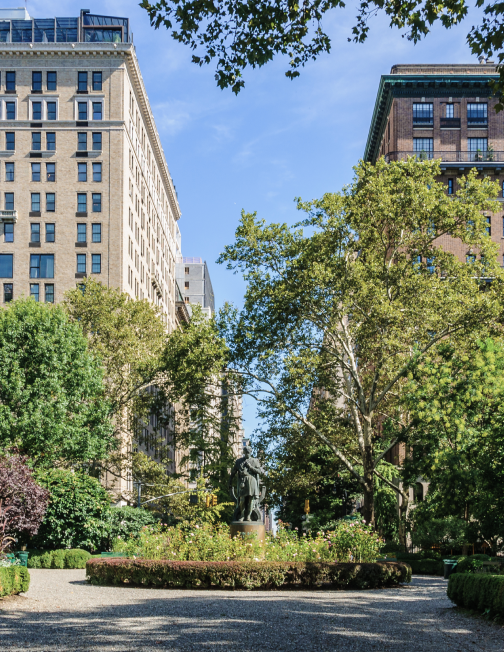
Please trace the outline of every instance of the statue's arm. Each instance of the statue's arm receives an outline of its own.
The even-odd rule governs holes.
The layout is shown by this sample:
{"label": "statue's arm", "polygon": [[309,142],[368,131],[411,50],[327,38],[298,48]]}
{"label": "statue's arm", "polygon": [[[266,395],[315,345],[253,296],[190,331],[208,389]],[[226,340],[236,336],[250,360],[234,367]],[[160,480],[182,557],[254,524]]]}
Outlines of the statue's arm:
{"label": "statue's arm", "polygon": [[236,462],[231,472],[229,480],[229,486],[231,487],[235,474],[236,476],[237,471],[237,467]]}

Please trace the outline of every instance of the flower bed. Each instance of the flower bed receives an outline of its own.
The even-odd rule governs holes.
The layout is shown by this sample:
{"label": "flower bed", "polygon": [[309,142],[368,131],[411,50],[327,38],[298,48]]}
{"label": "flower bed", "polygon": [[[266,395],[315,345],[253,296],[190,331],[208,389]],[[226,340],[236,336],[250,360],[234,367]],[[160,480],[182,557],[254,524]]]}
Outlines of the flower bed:
{"label": "flower bed", "polygon": [[222,524],[215,525],[183,523],[174,527],[158,526],[148,526],[143,528],[137,536],[131,536],[125,539],[117,538],[112,549],[116,552],[126,552],[128,556],[152,560],[161,559],[173,561],[240,561],[311,562],[374,562],[379,554],[382,542],[372,527],[360,521],[351,522],[341,521],[333,531],[324,533],[320,532],[313,536],[298,536],[297,531],[280,528],[276,536],[267,535],[265,543],[252,536],[243,536],[230,537],[229,526]]}
{"label": "flower bed", "polygon": [[0,567],[0,597],[1,597],[27,591],[30,583],[30,576],[27,568],[16,565],[11,565],[13,566]]}
{"label": "flower bed", "polygon": [[459,606],[487,613],[492,616],[499,615],[504,617],[504,576],[496,575],[488,575],[468,573],[454,573],[450,575],[448,584],[447,593],[449,599]]}
{"label": "flower bed", "polygon": [[263,590],[279,588],[315,588],[319,587],[343,589],[351,588],[364,589],[394,586],[411,581],[411,569],[407,564],[390,562],[374,563],[357,563],[321,562],[303,563],[299,562],[239,561],[212,562],[204,561],[179,561],[115,558],[117,559],[90,559],[85,566],[88,580],[93,584],[121,584],[169,588],[208,589],[250,589]]}

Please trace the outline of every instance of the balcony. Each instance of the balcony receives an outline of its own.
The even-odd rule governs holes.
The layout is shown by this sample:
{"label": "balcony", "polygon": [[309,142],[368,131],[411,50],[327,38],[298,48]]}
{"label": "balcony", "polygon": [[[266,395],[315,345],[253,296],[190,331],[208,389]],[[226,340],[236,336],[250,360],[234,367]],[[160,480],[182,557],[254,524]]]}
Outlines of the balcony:
{"label": "balcony", "polygon": [[0,210],[0,222],[17,222],[17,210]]}
{"label": "balcony", "polygon": [[386,162],[406,160],[410,157],[414,157],[420,160],[430,160],[435,159],[440,160],[441,164],[450,167],[456,167],[460,168],[469,167],[501,167],[504,163],[504,151],[424,151],[420,152],[410,151],[401,151],[397,152],[389,152],[385,157]]}
{"label": "balcony", "polygon": [[451,118],[441,117],[440,120],[440,128],[445,129],[460,129],[461,125],[461,121],[460,118]]}
{"label": "balcony", "polygon": [[477,128],[486,129],[488,126],[488,118],[485,116],[476,117],[472,117],[468,116],[467,119],[467,124],[468,128]]}
{"label": "balcony", "polygon": [[413,127],[416,128],[432,128],[433,126],[433,116],[414,116],[413,119]]}

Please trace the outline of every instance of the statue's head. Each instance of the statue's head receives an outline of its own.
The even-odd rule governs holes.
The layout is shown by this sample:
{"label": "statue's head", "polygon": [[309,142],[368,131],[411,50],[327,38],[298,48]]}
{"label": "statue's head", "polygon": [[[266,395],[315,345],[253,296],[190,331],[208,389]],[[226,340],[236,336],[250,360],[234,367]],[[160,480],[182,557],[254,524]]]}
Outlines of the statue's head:
{"label": "statue's head", "polygon": [[244,454],[246,458],[250,457],[252,454],[252,449],[249,445],[243,447]]}

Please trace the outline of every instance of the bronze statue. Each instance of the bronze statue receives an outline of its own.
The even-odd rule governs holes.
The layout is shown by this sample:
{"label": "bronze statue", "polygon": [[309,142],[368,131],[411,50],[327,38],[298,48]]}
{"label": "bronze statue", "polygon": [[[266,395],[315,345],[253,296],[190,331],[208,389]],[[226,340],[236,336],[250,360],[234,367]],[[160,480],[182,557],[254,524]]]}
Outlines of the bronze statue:
{"label": "bronze statue", "polygon": [[[229,489],[237,503],[233,520],[236,522],[257,522],[262,523],[262,513],[260,509],[260,504],[264,498],[266,488],[261,481],[261,476],[266,475],[258,459],[252,457],[252,450],[250,446],[244,446],[244,456],[235,461],[231,474],[229,484]],[[233,486],[233,480],[236,474],[238,476],[237,483],[237,492]]]}

